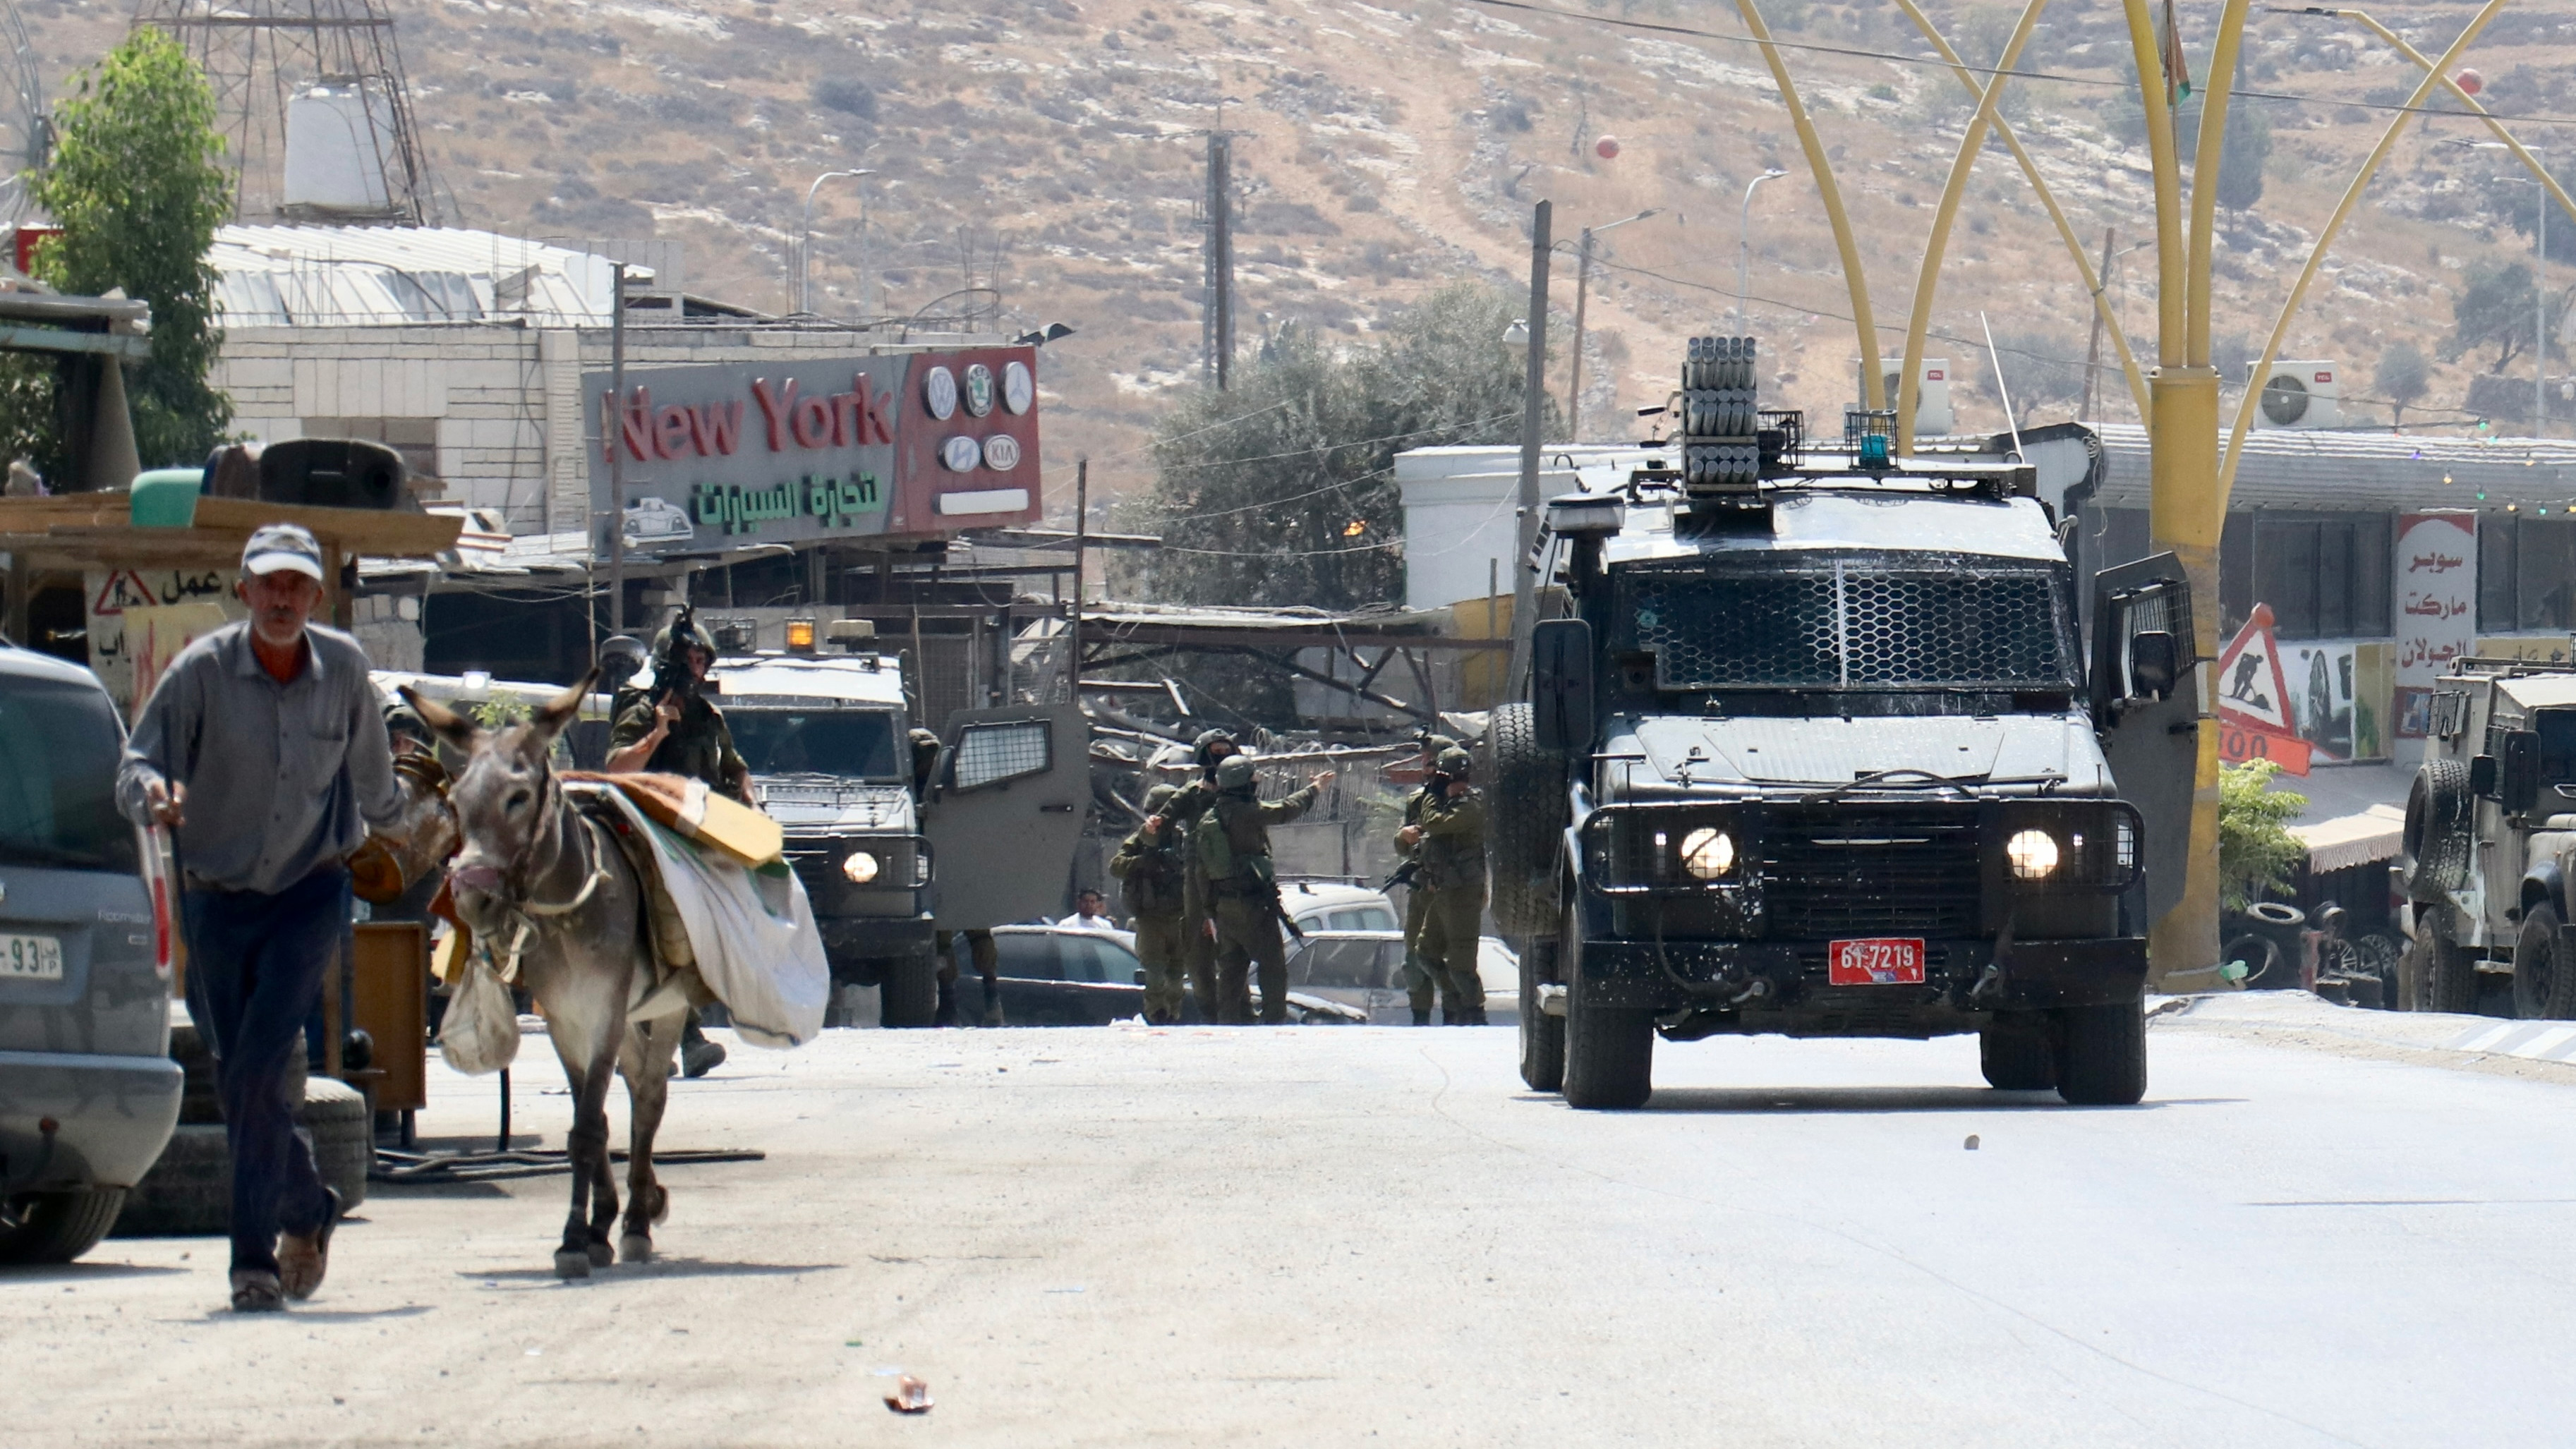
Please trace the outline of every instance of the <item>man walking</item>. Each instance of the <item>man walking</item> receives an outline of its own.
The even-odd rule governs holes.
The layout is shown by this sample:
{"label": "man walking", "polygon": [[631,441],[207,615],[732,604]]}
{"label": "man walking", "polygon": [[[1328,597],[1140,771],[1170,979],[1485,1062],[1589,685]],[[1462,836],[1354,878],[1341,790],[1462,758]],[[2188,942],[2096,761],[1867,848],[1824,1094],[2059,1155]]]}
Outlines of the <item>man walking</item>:
{"label": "man walking", "polygon": [[1439,791],[1424,803],[1419,824],[1406,828],[1421,852],[1416,891],[1424,904],[1417,948],[1429,973],[1442,983],[1443,1021],[1446,1025],[1486,1025],[1484,994],[1478,967],[1481,922],[1487,895],[1485,843],[1486,810],[1482,799],[1469,783],[1471,760],[1465,750],[1453,747],[1442,752],[1434,777]]}
{"label": "man walking", "polygon": [[1404,970],[1414,1026],[1429,1026],[1435,994],[1452,995],[1452,988],[1435,976],[1418,951],[1419,937],[1431,894],[1421,879],[1420,826],[1424,805],[1443,790],[1437,764],[1443,752],[1457,747],[1456,741],[1442,735],[1425,734],[1422,739],[1423,784],[1407,801],[1395,846],[1411,873],[1407,887],[1404,927]]}
{"label": "man walking", "polygon": [[1124,902],[1134,922],[1136,953],[1147,974],[1143,1013],[1150,1024],[1173,1024],[1180,1021],[1185,994],[1183,937],[1184,869],[1175,840],[1180,833],[1164,813],[1178,788],[1159,783],[1148,792],[1145,804],[1147,818],[1123,843],[1109,865],[1110,873],[1122,882]]}
{"label": "man walking", "polygon": [[[661,773],[701,780],[712,789],[750,804],[749,769],[736,750],[723,715],[707,698],[703,686],[717,656],[713,640],[690,618],[684,624],[677,618],[657,634],[654,644],[655,676],[652,686],[622,688],[615,697],[606,766],[607,773]],[[702,1078],[726,1059],[726,1048],[705,1036],[698,1011],[687,1012],[681,1044],[681,1064],[686,1078]]]}
{"label": "man walking", "polygon": [[1267,828],[1303,816],[1335,776],[1329,771],[1314,775],[1307,786],[1276,802],[1258,801],[1256,773],[1251,759],[1236,754],[1223,761],[1216,774],[1216,805],[1193,827],[1193,847],[1206,870],[1215,923],[1218,1020],[1226,1025],[1250,1022],[1247,970],[1258,962],[1263,1024],[1282,1024],[1286,1013],[1286,962],[1280,931],[1280,905]]}
{"label": "man walking", "polygon": [[323,1280],[341,1199],[319,1179],[309,1136],[294,1126],[287,1085],[292,1054],[304,1050],[304,1028],[351,924],[352,897],[345,859],[372,827],[391,835],[402,815],[382,713],[362,647],[347,635],[309,623],[325,589],[322,550],[302,526],[279,524],[261,527],[248,539],[235,589],[251,616],[194,641],[170,663],[143,708],[120,765],[117,799],[128,817],[174,828],[183,869],[188,1011],[214,1053],[231,1161],[231,1306],[237,1311],[271,1311],[311,1295]]}

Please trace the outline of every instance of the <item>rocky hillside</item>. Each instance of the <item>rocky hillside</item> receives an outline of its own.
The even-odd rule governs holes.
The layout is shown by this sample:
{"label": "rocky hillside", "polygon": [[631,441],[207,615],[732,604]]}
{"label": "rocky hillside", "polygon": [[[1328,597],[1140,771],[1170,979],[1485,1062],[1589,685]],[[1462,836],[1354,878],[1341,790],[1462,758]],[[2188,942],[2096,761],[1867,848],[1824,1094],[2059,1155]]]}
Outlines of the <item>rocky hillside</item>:
{"label": "rocky hillside", "polygon": [[[1727,7],[1654,0],[1564,0],[1565,16],[1439,0],[953,0],[938,6],[848,8],[799,0],[448,0],[399,8],[399,35],[452,221],[541,236],[661,235],[688,243],[691,289],[778,308],[805,185],[830,167],[875,167],[864,252],[855,191],[838,182],[817,206],[817,310],[905,315],[997,271],[1010,322],[1076,325],[1048,355],[1053,473],[1087,450],[1109,491],[1140,482],[1144,432],[1176,390],[1198,386],[1203,131],[1235,130],[1242,340],[1288,321],[1356,333],[1427,287],[1462,274],[1523,286],[1529,203],[1553,198],[1560,234],[1661,208],[1606,238],[1590,295],[1585,388],[1590,435],[1614,435],[1669,387],[1682,337],[1722,326],[1734,292],[1738,209],[1747,178],[1775,164],[1793,172],[1755,199],[1749,275],[1770,364],[1766,398],[1838,418],[1857,354],[1828,230],[1776,92]],[[2410,123],[2292,334],[2288,355],[2339,359],[2364,387],[2382,350],[2402,339],[2437,354],[2466,265],[2529,256],[2529,242],[2501,223],[2506,157],[2462,148],[2485,133],[2461,118]],[[2226,218],[2218,281],[2223,355],[2257,342],[2352,166],[2391,118],[2362,104],[2402,99],[2413,69],[2344,20],[2259,14],[2248,43],[2246,84],[2297,98],[2258,103],[2273,132],[2259,202]],[[1916,63],[1812,51],[1790,57],[1853,205],[1880,324],[1902,329],[1929,220],[1969,105],[1951,74]],[[2007,109],[2091,247],[2114,225],[2123,250],[2149,234],[2145,158],[2122,102],[2128,47],[2117,4],[2070,0],[2047,15],[2027,60],[2056,78],[2017,85]],[[2089,313],[2075,273],[2007,155],[1981,158],[1933,319],[1965,373],[1981,311],[2016,348],[2081,361]],[[2499,112],[2565,114],[2576,80],[2576,13],[2540,5],[2503,15],[2474,53]],[[1771,0],[1784,40],[1855,51],[1928,53],[1894,4]],[[68,74],[113,40],[130,11],[80,0],[34,0],[24,11],[50,75]],[[1952,5],[1933,13],[1971,57],[1995,55],[2014,12]],[[2138,252],[2114,288],[2142,355],[2153,354],[2153,266]],[[2422,417],[2451,419],[2492,350],[2436,368]],[[2429,0],[2406,14],[2413,42],[2437,54],[2473,7]],[[1999,426],[2001,409],[1976,390],[1960,398],[1962,427]],[[2203,35],[2218,7],[2194,0],[2184,25]],[[1704,36],[1617,27],[1611,18],[1710,31]],[[1558,270],[1561,314],[1574,294],[1571,264]],[[2530,125],[2528,139],[2564,141],[2564,126]]]}

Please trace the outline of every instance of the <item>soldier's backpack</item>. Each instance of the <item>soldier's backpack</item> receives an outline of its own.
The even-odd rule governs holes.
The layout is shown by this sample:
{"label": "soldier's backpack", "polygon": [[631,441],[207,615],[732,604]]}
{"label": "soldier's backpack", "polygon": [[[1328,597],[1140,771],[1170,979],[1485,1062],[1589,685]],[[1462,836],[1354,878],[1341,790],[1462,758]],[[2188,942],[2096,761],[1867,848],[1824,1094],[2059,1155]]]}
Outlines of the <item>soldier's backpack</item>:
{"label": "soldier's backpack", "polygon": [[1122,881],[1122,902],[1131,915],[1167,915],[1181,911],[1184,903],[1183,864],[1177,848],[1168,842],[1168,825],[1166,843],[1145,845]]}
{"label": "soldier's backpack", "polygon": [[1205,877],[1211,881],[1231,879],[1237,872],[1236,860],[1226,831],[1216,810],[1212,808],[1194,823],[1190,833],[1197,861]]}

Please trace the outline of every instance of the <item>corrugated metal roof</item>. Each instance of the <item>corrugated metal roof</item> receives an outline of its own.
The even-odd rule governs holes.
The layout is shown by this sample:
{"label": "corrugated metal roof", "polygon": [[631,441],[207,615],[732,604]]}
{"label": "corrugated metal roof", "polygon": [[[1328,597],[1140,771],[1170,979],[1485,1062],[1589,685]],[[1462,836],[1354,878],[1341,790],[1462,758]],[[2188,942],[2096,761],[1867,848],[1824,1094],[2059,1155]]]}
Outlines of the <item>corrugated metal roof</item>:
{"label": "corrugated metal roof", "polygon": [[[434,228],[293,226],[227,226],[220,229],[210,259],[218,274],[217,297],[221,322],[225,327],[368,326],[507,321],[554,327],[605,325],[611,320],[615,265],[611,258],[485,231]],[[650,279],[648,270],[629,265],[630,286]]]}
{"label": "corrugated metal roof", "polygon": [[[2521,438],[2472,439],[2321,430],[2266,429],[2249,433],[2229,507],[2340,511],[2386,511],[2404,509],[2576,506],[2576,442]],[[2149,452],[2145,429],[2135,424],[2098,424],[2107,473],[2096,502],[2103,506],[2144,509],[2149,499]]]}

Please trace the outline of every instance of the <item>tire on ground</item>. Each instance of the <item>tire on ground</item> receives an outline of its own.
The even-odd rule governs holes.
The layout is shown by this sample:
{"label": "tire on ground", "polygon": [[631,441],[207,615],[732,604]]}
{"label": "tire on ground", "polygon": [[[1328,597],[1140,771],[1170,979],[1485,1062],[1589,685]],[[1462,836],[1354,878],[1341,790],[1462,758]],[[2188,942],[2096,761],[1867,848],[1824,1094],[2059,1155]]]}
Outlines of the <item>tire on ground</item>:
{"label": "tire on ground", "polygon": [[2046,1091],[2056,1086],[2055,1068],[2049,1039],[2043,1032],[1990,1029],[1980,1032],[1980,1070],[1992,1089],[2011,1091]]}
{"label": "tire on ground", "polygon": [[373,1152],[373,1120],[362,1093],[335,1079],[316,1076],[307,1081],[303,1106],[296,1118],[311,1136],[317,1170],[324,1184],[340,1193],[344,1210],[355,1208],[364,1201]]}
{"label": "tire on ground", "polygon": [[2410,787],[2401,838],[2401,861],[2409,900],[2436,905],[2465,884],[2471,857],[2474,798],[2470,793],[2467,767],[2452,759],[2427,759]]}
{"label": "tire on ground", "polygon": [[1525,702],[1504,704],[1493,711],[1488,725],[1493,808],[1489,811],[1488,842],[1492,916],[1502,935],[1534,938],[1558,929],[1557,883],[1564,867],[1560,859],[1562,835],[1568,819],[1563,755],[1537,747],[1533,707]]}
{"label": "tire on ground", "polygon": [[2513,991],[2516,1017],[2523,1019],[2576,1019],[2576,959],[2563,949],[2559,937],[2561,922],[2557,908],[2545,902],[2531,906],[2522,923],[2514,954]]}
{"label": "tire on ground", "polygon": [[126,1190],[118,1188],[94,1188],[29,1194],[11,1203],[13,1225],[0,1226],[0,1264],[50,1264],[71,1262],[94,1246],[117,1220]]}
{"label": "tire on ground", "polygon": [[1522,1079],[1533,1092],[1557,1092],[1563,1084],[1565,1058],[1565,1018],[1546,1014],[1541,1008],[1538,988],[1551,969],[1556,948],[1554,939],[1530,939],[1520,957],[1518,1005]]}
{"label": "tire on ground", "polygon": [[885,1028],[926,1028],[933,1025],[937,1007],[936,957],[926,950],[887,962],[881,984],[880,1021]]}
{"label": "tire on ground", "polygon": [[225,1128],[219,1124],[182,1124],[144,1177],[126,1195],[112,1232],[119,1237],[216,1235],[230,1231],[230,1160]]}
{"label": "tire on ground", "polygon": [[1651,1073],[1655,1034],[1651,1010],[1585,1005],[1580,973],[1580,934],[1570,932],[1561,938],[1560,961],[1568,988],[1561,1092],[1569,1106],[1585,1109],[1629,1110],[1643,1106],[1651,1094]]}
{"label": "tire on ground", "polygon": [[2112,1005],[2065,1008],[2058,1010],[2054,1045],[2057,1090],[2065,1101],[2073,1105],[2133,1105],[2142,1098],[2147,1084],[2145,1022],[2142,1003],[2132,1002]]}

